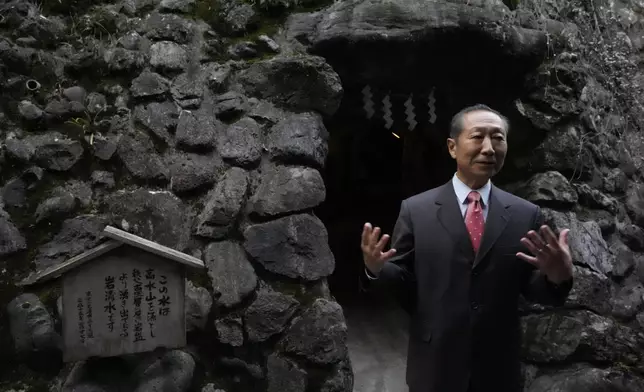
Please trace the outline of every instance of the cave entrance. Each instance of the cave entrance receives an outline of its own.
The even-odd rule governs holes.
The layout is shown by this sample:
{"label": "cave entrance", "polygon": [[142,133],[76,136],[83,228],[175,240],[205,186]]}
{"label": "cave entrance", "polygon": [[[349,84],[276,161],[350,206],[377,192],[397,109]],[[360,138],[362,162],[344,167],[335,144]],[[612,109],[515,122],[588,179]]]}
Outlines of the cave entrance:
{"label": "cave entrance", "polygon": [[[508,141],[511,145],[504,172],[521,149],[514,146],[525,144],[531,137],[517,110],[516,100],[523,95],[526,76],[538,66],[538,61],[518,57],[487,37],[474,31],[456,30],[411,39],[357,40],[339,40],[316,48],[313,52],[324,57],[340,76],[344,89],[343,100],[337,113],[325,122],[330,134],[328,159],[323,173],[327,191],[326,201],[315,211],[327,227],[330,246],[336,259],[336,268],[329,280],[331,292],[343,307],[349,330],[349,348],[355,379],[354,392],[373,391],[406,391],[405,374],[408,332],[408,317],[390,298],[361,292],[358,279],[364,270],[359,242],[363,223],[369,222],[392,234],[401,201],[405,198],[445,183],[453,176],[455,164],[447,152],[446,145],[451,117],[464,107],[478,103],[486,104],[505,114],[514,126]],[[504,178],[497,176],[494,183],[501,184]]]}
{"label": "cave entrance", "polygon": [[[328,197],[316,212],[325,224],[329,234],[329,242],[336,261],[336,268],[329,280],[330,290],[343,307],[349,330],[349,347],[355,378],[354,391],[401,391],[406,389],[404,380],[406,361],[408,316],[387,295],[376,295],[360,292],[358,275],[364,272],[359,241],[364,222],[370,222],[391,234],[397,218],[401,201],[405,198],[442,184],[452,177],[455,165],[445,149],[452,110],[442,93],[435,89],[410,95],[403,92],[383,91],[373,86],[364,86],[358,89],[347,89],[340,109],[326,125],[330,132],[329,153],[324,173]],[[409,112],[415,112],[413,120]]]}

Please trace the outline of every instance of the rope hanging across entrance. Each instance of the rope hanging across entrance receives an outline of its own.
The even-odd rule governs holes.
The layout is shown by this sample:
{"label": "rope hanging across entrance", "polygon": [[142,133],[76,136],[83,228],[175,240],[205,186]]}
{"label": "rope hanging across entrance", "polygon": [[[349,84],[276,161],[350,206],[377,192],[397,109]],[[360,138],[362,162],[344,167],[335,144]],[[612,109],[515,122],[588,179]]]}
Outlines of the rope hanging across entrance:
{"label": "rope hanging across entrance", "polygon": [[[380,91],[366,84],[362,91],[363,108],[367,119],[373,119],[381,116],[385,126],[389,131],[396,120],[401,120],[397,117],[403,117],[402,120],[408,124],[408,130],[413,131],[420,122],[426,121],[432,125],[437,121],[435,90],[433,87],[428,94],[416,94],[412,93],[404,94]],[[421,109],[420,103],[426,103],[426,111]]]}

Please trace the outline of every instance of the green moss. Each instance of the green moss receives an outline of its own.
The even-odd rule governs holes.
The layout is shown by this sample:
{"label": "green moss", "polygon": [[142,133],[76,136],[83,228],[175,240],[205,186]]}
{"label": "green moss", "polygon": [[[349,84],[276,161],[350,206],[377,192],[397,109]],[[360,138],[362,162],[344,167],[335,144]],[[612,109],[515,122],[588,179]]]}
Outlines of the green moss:
{"label": "green moss", "polygon": [[195,19],[202,20],[209,24],[214,28],[216,28],[220,21],[219,12],[220,14],[220,6],[217,0],[197,0],[193,16]]}
{"label": "green moss", "polygon": [[190,281],[196,286],[205,288],[212,292],[213,290],[210,279],[207,273],[203,270],[190,269],[186,273],[186,278]]}
{"label": "green moss", "polygon": [[301,283],[271,280],[273,281],[269,281],[271,288],[282,293],[294,297],[302,305],[308,305],[317,299],[321,297],[321,295],[316,284],[309,286]]}
{"label": "green moss", "polygon": [[55,280],[54,282],[49,284],[45,287],[41,288],[38,292],[38,296],[41,301],[47,308],[52,309],[56,309],[56,304],[57,300],[62,294],[61,280]]}

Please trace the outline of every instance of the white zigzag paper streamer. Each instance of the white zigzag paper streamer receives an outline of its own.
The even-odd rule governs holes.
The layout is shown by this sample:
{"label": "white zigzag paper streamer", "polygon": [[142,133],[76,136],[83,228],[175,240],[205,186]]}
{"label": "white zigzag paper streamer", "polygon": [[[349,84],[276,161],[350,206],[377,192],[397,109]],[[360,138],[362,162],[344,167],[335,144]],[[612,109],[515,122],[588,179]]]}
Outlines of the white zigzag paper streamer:
{"label": "white zigzag paper streamer", "polygon": [[434,90],[433,88],[428,98],[429,118],[430,123],[434,124],[437,118],[435,104],[436,100],[434,96]]}
{"label": "white zigzag paper streamer", "polygon": [[406,119],[409,125],[408,129],[410,130],[408,131],[413,131],[417,125],[417,123],[415,119],[414,108],[412,101],[413,95],[414,94],[411,94],[406,101],[404,105],[406,109],[405,112],[407,116]]}
{"label": "white zigzag paper streamer", "polygon": [[383,100],[383,105],[384,115],[383,117],[385,121],[385,126],[388,130],[392,127],[393,123],[391,107],[392,107],[389,96],[387,94]]}
{"label": "white zigzag paper streamer", "polygon": [[363,97],[364,109],[366,113],[368,119],[371,119],[375,113],[374,108],[374,103],[372,99],[372,95],[370,87],[367,85],[362,89]]}

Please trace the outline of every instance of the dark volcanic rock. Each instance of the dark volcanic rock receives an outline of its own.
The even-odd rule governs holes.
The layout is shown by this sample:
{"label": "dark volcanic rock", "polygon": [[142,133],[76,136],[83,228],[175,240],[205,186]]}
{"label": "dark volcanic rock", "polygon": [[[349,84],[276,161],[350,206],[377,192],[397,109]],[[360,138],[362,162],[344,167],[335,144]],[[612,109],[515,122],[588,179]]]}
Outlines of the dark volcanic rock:
{"label": "dark volcanic rock", "polygon": [[202,69],[197,72],[191,72],[191,71],[180,74],[173,82],[171,88],[171,93],[173,98],[177,104],[186,109],[198,108],[201,104],[205,89],[207,88],[207,71]]}
{"label": "dark volcanic rock", "polygon": [[35,146],[29,143],[29,139],[24,139],[10,138],[5,141],[5,148],[8,156],[19,161],[26,162],[30,162],[35,152]]}
{"label": "dark volcanic rock", "polygon": [[94,156],[100,160],[107,161],[111,159],[117,151],[119,138],[114,135],[107,136],[99,135],[95,135],[93,147],[94,147]]}
{"label": "dark volcanic rock", "polygon": [[282,120],[288,117],[288,113],[281,109],[277,107],[273,104],[267,101],[259,101],[250,111],[248,115],[255,120],[260,124],[264,125],[273,126]]}
{"label": "dark volcanic rock", "polygon": [[292,361],[285,358],[281,357],[276,354],[271,354],[267,360],[267,381],[268,383],[267,392],[305,392],[307,385],[307,373],[298,367],[297,364]]}
{"label": "dark volcanic rock", "polygon": [[616,278],[619,280],[624,278],[633,271],[635,264],[634,256],[627,245],[624,244],[618,237],[613,235],[609,239],[610,251],[615,256],[615,260],[613,269],[611,272],[611,276]]}
{"label": "dark volcanic rock", "polygon": [[550,131],[543,143],[530,154],[520,158],[517,161],[519,167],[533,172],[546,171],[557,171],[564,174],[581,173],[589,173],[594,165],[589,156],[570,152],[579,150],[580,142],[580,131],[572,126],[564,128]]}
{"label": "dark volcanic rock", "polygon": [[165,390],[171,390],[181,392],[187,392],[191,384],[196,364],[194,357],[190,354],[186,352],[178,350],[170,350],[158,356],[153,356],[148,359],[150,363],[142,362],[135,370],[131,376],[138,381],[136,392]]}
{"label": "dark volcanic rock", "polygon": [[630,224],[620,225],[618,227],[620,237],[629,248],[634,251],[639,252],[644,251],[644,230],[636,225]]}
{"label": "dark volcanic rock", "polygon": [[242,346],[244,342],[243,326],[241,317],[231,316],[227,316],[215,321],[215,326],[218,336],[218,340],[222,343],[237,347]]}
{"label": "dark volcanic rock", "polygon": [[132,81],[131,90],[132,96],[137,98],[152,97],[164,94],[169,91],[170,85],[170,81],[156,73],[148,71],[144,71]]}
{"label": "dark volcanic rock", "polygon": [[93,186],[98,187],[103,187],[107,189],[114,188],[115,184],[114,174],[110,172],[104,171],[94,171],[91,175],[90,179]]}
{"label": "dark volcanic rock", "polygon": [[44,112],[43,110],[33,103],[26,100],[22,100],[18,105],[18,111],[22,119],[26,121],[31,122],[37,121],[43,118]]}
{"label": "dark volcanic rock", "polygon": [[129,50],[125,48],[116,47],[106,50],[103,57],[104,62],[106,63],[109,70],[115,72],[136,72],[142,70],[147,60],[147,58],[145,54],[137,50]]}
{"label": "dark volcanic rock", "polygon": [[231,91],[214,97],[212,111],[217,117],[225,121],[232,119],[245,113],[248,108],[247,102],[247,98],[243,95],[233,91]]}
{"label": "dark volcanic rock", "polygon": [[152,141],[147,135],[140,131],[132,130],[119,138],[117,150],[118,155],[129,172],[136,178],[142,180],[148,180],[162,182],[169,180],[169,170],[161,158],[156,151]]}
{"label": "dark volcanic rock", "polygon": [[130,31],[124,35],[119,38],[117,42],[117,46],[124,48],[128,50],[140,50],[149,45],[149,40],[145,40],[138,32],[134,31]]}
{"label": "dark volcanic rock", "polygon": [[228,86],[228,85],[232,71],[229,64],[209,63],[201,70],[205,76],[205,80],[208,87],[215,93],[222,93]]}
{"label": "dark volcanic rock", "polygon": [[124,230],[160,244],[183,252],[189,241],[189,229],[191,220],[182,201],[168,191],[153,191],[141,189],[131,191],[119,191],[110,196],[106,201],[106,208],[109,213],[111,222]]}
{"label": "dark volcanic rock", "polygon": [[261,129],[255,120],[245,117],[227,127],[225,132],[218,140],[218,150],[224,160],[231,161],[231,164],[243,167],[250,166],[257,164],[261,158],[262,149],[261,140]]}
{"label": "dark volcanic rock", "polygon": [[292,115],[278,122],[270,131],[268,139],[267,146],[270,155],[273,160],[289,163],[309,164],[318,167],[323,167],[328,151],[328,132],[325,127],[320,116],[313,113],[303,113]]}
{"label": "dark volcanic rock", "polygon": [[177,154],[170,157],[170,182],[172,191],[178,194],[207,188],[213,184],[224,170],[222,160],[215,154],[205,155],[190,153]]}
{"label": "dark volcanic rock", "polygon": [[241,210],[247,194],[249,186],[249,176],[247,172],[242,169],[233,167],[229,169],[211,192],[206,197],[207,202],[203,210],[198,216],[195,230],[195,234],[206,237],[217,239],[221,238],[228,234],[236,221]]}
{"label": "dark volcanic rock", "polygon": [[326,192],[322,177],[318,171],[311,168],[295,166],[271,166],[262,171],[262,180],[254,196],[251,200],[251,211],[261,216],[271,216],[315,207],[325,200]]}
{"label": "dark volcanic rock", "polygon": [[631,276],[624,281],[622,287],[615,287],[610,298],[610,303],[612,307],[612,314],[617,317],[623,320],[633,319],[642,309],[644,306],[644,285],[638,280],[636,276]]}
{"label": "dark volcanic rock", "polygon": [[338,108],[343,94],[343,89],[339,77],[331,67],[321,57],[309,56],[290,57],[284,56],[258,62],[252,65],[239,75],[239,81],[247,94],[273,102],[298,111],[317,111],[326,115],[333,115]]}
{"label": "dark volcanic rock", "polygon": [[47,199],[38,205],[35,214],[35,219],[36,223],[40,222],[44,220],[49,221],[54,221],[62,219],[69,216],[78,206],[77,201],[71,194],[66,192],[61,195],[52,197]]}
{"label": "dark volcanic rock", "polygon": [[70,139],[63,135],[57,132],[51,132],[43,135],[31,136],[26,139],[33,147],[34,151],[33,157],[33,161],[42,167],[54,171],[66,171],[72,168],[82,158],[84,150],[80,142]]}
{"label": "dark volcanic rock", "polygon": [[595,271],[603,274],[607,274],[611,272],[613,267],[614,257],[609,251],[608,246],[602,236],[601,230],[598,224],[593,221],[582,222],[578,220],[574,212],[563,213],[548,209],[542,209],[546,221],[557,233],[564,228],[570,229],[568,239],[574,262],[588,266]]}
{"label": "dark volcanic rock", "polygon": [[[540,58],[546,50],[544,32],[530,30],[510,25],[497,25],[505,16],[507,9],[501,1],[453,2],[446,2],[415,0],[402,2],[386,3],[375,0],[356,2],[337,2],[319,12],[294,14],[289,18],[286,28],[287,37],[305,43],[314,51],[330,50],[334,42],[372,42],[380,45],[395,42],[403,37],[409,38],[421,32],[430,36],[443,32],[462,30],[474,31],[480,35],[487,35],[490,40],[499,41],[499,45],[506,51],[519,57]],[[397,28],[391,28],[394,22]],[[391,55],[392,51],[384,54]]]}
{"label": "dark volcanic rock", "polygon": [[151,102],[151,103],[139,105],[134,109],[133,116],[137,124],[139,124],[143,126],[168,145],[172,144],[172,138],[171,133],[174,133],[178,120],[179,112],[175,104],[168,102],[159,103],[157,102]]}
{"label": "dark volcanic rock", "polygon": [[3,209],[2,198],[0,198],[0,258],[4,258],[27,248],[26,241],[19,231],[12,222],[10,216]]}
{"label": "dark volcanic rock", "polygon": [[254,42],[247,41],[234,44],[228,48],[228,53],[234,60],[247,59],[251,59],[258,56],[259,52],[257,46]]}
{"label": "dark volcanic rock", "polygon": [[193,38],[194,32],[192,23],[188,20],[177,15],[169,14],[150,13],[146,19],[144,29],[146,37],[147,37],[153,40],[163,40],[172,41],[181,44],[189,43]]}
{"label": "dark volcanic rock", "polygon": [[354,382],[354,373],[350,361],[348,360],[340,363],[334,367],[330,373],[332,375],[324,381],[320,390],[322,392],[344,392],[353,390]]}
{"label": "dark volcanic rock", "polygon": [[106,97],[102,94],[95,92],[93,92],[88,95],[86,103],[87,109],[90,114],[97,114],[101,112],[107,108],[107,101]]}
{"label": "dark volcanic rock", "polygon": [[626,207],[628,212],[634,223],[641,227],[644,227],[644,188],[638,184],[632,183],[628,188],[627,192]]}
{"label": "dark volcanic rock", "polygon": [[215,296],[215,301],[219,306],[230,307],[239,305],[241,301],[253,292],[257,285],[257,277],[251,264],[248,260],[243,249],[239,244],[229,241],[210,243],[205,252],[205,262],[212,285]]}
{"label": "dark volcanic rock", "polygon": [[187,53],[185,49],[178,44],[170,41],[161,41],[153,44],[150,48],[150,65],[161,72],[174,71],[179,71],[185,69],[187,66]]}
{"label": "dark volcanic rock", "polygon": [[176,134],[176,145],[180,148],[189,151],[209,151],[215,148],[217,139],[224,129],[224,125],[205,110],[199,110],[194,112],[186,111],[182,111],[179,117]]}
{"label": "dark volcanic rock", "polygon": [[575,266],[574,271],[574,284],[566,301],[566,306],[572,308],[580,308],[589,309],[602,314],[607,314],[611,312],[611,304],[605,299],[610,297],[611,291],[611,284],[610,279],[603,275],[586,268]]}
{"label": "dark volcanic rock", "polygon": [[223,25],[224,29],[232,34],[241,34],[247,31],[249,27],[258,22],[259,16],[252,5],[238,0],[223,0],[219,3],[220,9],[218,13]]}
{"label": "dark volcanic rock", "polygon": [[598,361],[621,361],[625,363],[636,364],[642,357],[641,351],[642,337],[630,328],[620,325],[610,318],[603,317],[587,311],[581,311],[569,314],[536,314],[523,317],[523,348],[526,358],[535,362],[543,362],[560,361],[568,359],[591,362]]}
{"label": "dark volcanic rock", "polygon": [[67,88],[62,91],[62,96],[69,101],[73,101],[77,102],[84,103],[87,96],[87,91],[81,86],[73,86],[68,88]]}
{"label": "dark volcanic rock", "polygon": [[286,352],[303,357],[314,363],[322,365],[335,363],[347,357],[347,328],[341,306],[335,302],[320,298],[314,301],[310,308],[295,320],[285,334],[279,344]]}
{"label": "dark volcanic rock", "polygon": [[177,12],[188,13],[193,12],[196,4],[196,0],[162,0],[160,4],[160,10],[167,12]]}
{"label": "dark volcanic rock", "polygon": [[625,373],[623,369],[606,369],[582,367],[577,369],[570,369],[562,372],[542,375],[536,378],[525,392],[560,392],[583,391],[613,391],[618,392],[637,391],[644,390],[644,379],[639,378],[632,374]]}
{"label": "dark volcanic rock", "polygon": [[293,316],[299,304],[297,300],[292,297],[273,290],[267,287],[263,287],[258,291],[256,300],[246,309],[244,316],[245,327],[248,335],[248,339],[252,342],[261,342],[285,330],[288,323]]}
{"label": "dark volcanic rock", "polygon": [[274,273],[293,278],[300,278],[308,280],[316,280],[330,275],[334,271],[335,261],[327,241],[327,231],[319,219],[310,215],[302,214],[278,219],[270,222],[252,225],[245,230],[244,234],[245,240],[244,247],[249,254],[266,269]]}
{"label": "dark volcanic rock", "polygon": [[34,262],[39,270],[61,263],[67,259],[77,255],[98,245],[102,239],[102,232],[107,224],[107,220],[104,217],[92,215],[83,215],[64,221],[61,229],[54,237],[51,241],[40,247]]}
{"label": "dark volcanic rock", "polygon": [[600,209],[604,209],[615,214],[617,212],[619,204],[616,199],[603,193],[596,189],[591,188],[588,184],[576,184],[575,188],[577,189],[580,204],[582,204],[592,208]]}
{"label": "dark volcanic rock", "polygon": [[191,281],[186,280],[185,310],[186,320],[186,327],[188,331],[196,329],[204,330],[206,327],[213,301],[211,296],[207,289],[203,287],[196,287]]}
{"label": "dark volcanic rock", "polygon": [[536,204],[551,203],[555,203],[566,206],[574,205],[578,199],[577,193],[566,178],[558,172],[551,171],[549,172],[536,174],[529,179],[526,183],[516,194]]}
{"label": "dark volcanic rock", "polygon": [[25,181],[21,178],[13,178],[5,183],[5,184],[0,190],[0,200],[4,201],[4,204],[9,207],[23,207],[26,203],[26,191],[27,185]]}

